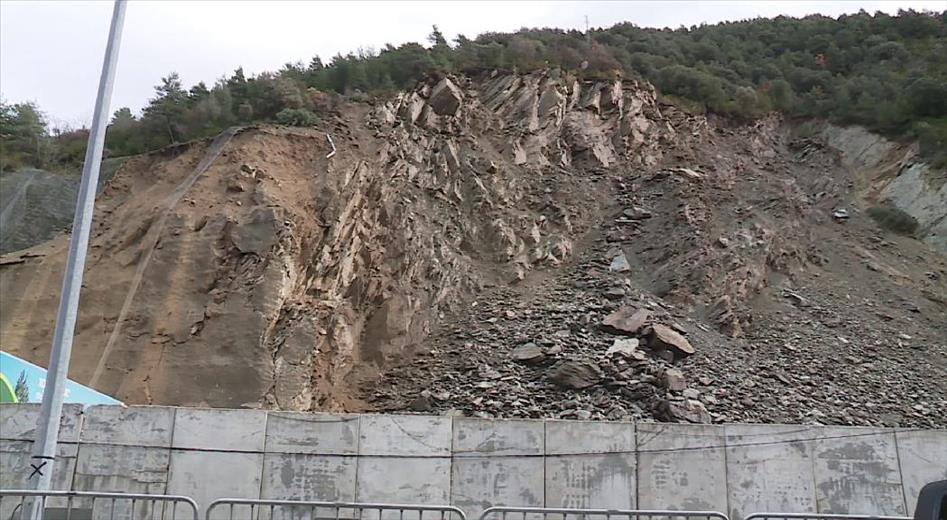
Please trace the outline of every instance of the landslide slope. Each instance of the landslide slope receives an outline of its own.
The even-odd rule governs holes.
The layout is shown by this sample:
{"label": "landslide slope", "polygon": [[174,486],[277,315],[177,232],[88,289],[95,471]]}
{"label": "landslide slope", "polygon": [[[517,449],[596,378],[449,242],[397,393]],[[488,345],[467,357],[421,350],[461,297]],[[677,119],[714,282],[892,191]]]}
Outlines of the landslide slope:
{"label": "landslide slope", "polygon": [[[294,409],[352,409],[352,385],[373,380],[392,355],[399,356],[420,344],[440,311],[457,307],[483,283],[509,282],[533,266],[556,265],[570,255],[574,237],[581,236],[596,216],[599,194],[580,177],[573,178],[575,200],[556,202],[542,185],[550,172],[531,164],[543,150],[522,147],[554,147],[567,166],[572,157],[568,142],[582,147],[601,139],[597,127],[546,143],[535,137],[535,122],[505,129],[504,119],[521,120],[516,100],[506,99],[489,110],[477,101],[477,91],[462,92],[451,85],[432,93],[429,86],[371,111],[363,105],[344,106],[325,129],[339,151],[329,158],[330,145],[323,131],[273,128],[232,129],[210,142],[189,143],[133,159],[123,166],[98,199],[71,370],[73,378],[129,402],[222,406],[270,406]],[[3,310],[0,325],[4,350],[44,364],[47,358],[68,238],[64,237],[0,258]],[[551,79],[510,77],[499,81],[549,83],[543,109],[561,125],[567,105],[580,104],[578,89],[569,101],[562,86]],[[598,103],[599,90],[613,87],[593,85],[585,96]],[[653,92],[635,90],[653,105]]]}
{"label": "landslide slope", "polygon": [[[835,153],[813,141],[794,140],[789,126],[774,118],[746,126],[686,114],[658,103],[652,87],[630,81],[579,82],[553,73],[435,81],[383,103],[343,105],[320,130],[266,127],[229,130],[213,141],[180,145],[128,161],[99,196],[70,375],[126,402],[179,405],[256,406],[308,410],[419,410],[490,416],[545,416],[713,421],[817,421],[854,424],[945,425],[947,368],[947,270],[943,258],[918,241],[882,232],[854,206],[848,171]],[[5,351],[46,363],[67,242],[64,237],[0,258],[0,336]],[[646,327],[620,336],[601,327],[609,312],[649,309]],[[659,324],[675,328],[697,351],[690,357],[668,355],[654,338]],[[634,353],[606,353],[616,338],[640,340]],[[586,387],[569,384],[570,364],[586,364]],[[526,362],[510,352],[531,342],[542,354]],[[848,205],[853,218],[842,224],[830,219],[834,208]],[[668,384],[673,366],[683,371],[684,384]]]}

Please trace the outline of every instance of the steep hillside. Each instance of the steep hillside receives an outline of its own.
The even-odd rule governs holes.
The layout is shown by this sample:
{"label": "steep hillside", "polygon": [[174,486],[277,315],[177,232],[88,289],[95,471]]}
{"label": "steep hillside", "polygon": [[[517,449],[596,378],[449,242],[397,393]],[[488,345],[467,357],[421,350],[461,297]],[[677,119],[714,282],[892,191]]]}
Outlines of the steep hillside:
{"label": "steep hillside", "polygon": [[903,210],[915,219],[919,225],[915,235],[936,249],[947,253],[947,170],[933,168],[919,159],[916,146],[898,144],[871,133],[860,127],[841,128],[833,125],[825,125],[820,132],[821,140],[839,152],[842,164],[848,168],[860,200],[866,204],[887,203]]}
{"label": "steep hillside", "polygon": [[53,238],[58,232],[68,228],[72,221],[78,185],[78,177],[69,177],[40,170],[26,170],[0,175],[0,253],[6,253],[34,245]]}
{"label": "steep hillside", "polygon": [[[128,160],[99,197],[71,372],[72,377],[128,402],[328,410],[404,409],[497,416],[641,417],[701,422],[750,420],[942,426],[947,415],[947,263],[921,242],[882,231],[862,212],[851,174],[836,152],[814,140],[793,140],[790,126],[775,118],[744,126],[659,105],[653,87],[632,81],[568,81],[553,72],[438,81],[376,105],[342,104],[321,129],[232,128],[211,142],[194,142]],[[64,237],[0,258],[2,347],[28,359],[45,362],[67,244]],[[832,211],[845,207],[851,218],[833,221]]]}
{"label": "steep hillside", "polygon": [[[6,253],[29,247],[49,240],[64,231],[68,232],[72,223],[80,177],[78,173],[72,174],[55,173],[33,169],[25,169],[20,171],[3,173],[0,177],[0,254]],[[99,190],[102,189],[124,160],[120,158],[103,160],[99,182]]]}

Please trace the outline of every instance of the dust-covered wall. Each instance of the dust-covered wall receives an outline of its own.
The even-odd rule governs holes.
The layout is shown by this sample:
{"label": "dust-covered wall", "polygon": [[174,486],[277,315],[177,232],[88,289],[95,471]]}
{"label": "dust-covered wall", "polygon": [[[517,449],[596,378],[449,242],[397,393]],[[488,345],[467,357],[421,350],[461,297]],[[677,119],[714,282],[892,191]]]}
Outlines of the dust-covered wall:
{"label": "dust-covered wall", "polygon": [[[698,425],[651,423],[487,420],[438,416],[340,415],[244,410],[97,406],[84,409],[70,405],[64,413],[54,486],[61,489],[179,494],[191,496],[203,507],[219,497],[443,504],[457,505],[473,519],[488,505],[506,505],[630,509],[704,509],[722,511],[736,518],[754,512],[767,511],[911,515],[918,491],[927,482],[947,478],[947,431],[791,425]],[[25,488],[30,451],[39,405],[2,405],[0,411],[0,488]]]}

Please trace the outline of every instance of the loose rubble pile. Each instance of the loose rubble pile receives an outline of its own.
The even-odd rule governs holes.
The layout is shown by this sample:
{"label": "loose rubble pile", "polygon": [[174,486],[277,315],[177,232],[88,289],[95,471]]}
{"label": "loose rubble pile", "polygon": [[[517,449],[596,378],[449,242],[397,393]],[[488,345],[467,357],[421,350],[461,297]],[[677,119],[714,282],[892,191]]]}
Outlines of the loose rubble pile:
{"label": "loose rubble pile", "polygon": [[412,362],[388,371],[381,384],[364,393],[372,406],[382,410],[494,417],[551,417],[605,420],[627,419],[690,422],[760,422],[941,427],[947,424],[947,315],[943,257],[908,238],[888,236],[860,213],[840,223],[833,213],[836,207],[853,205],[853,186],[833,152],[799,143],[777,120],[736,128],[664,108],[658,123],[671,129],[676,141],[665,143],[662,156],[630,167],[593,168],[588,174],[612,200],[599,224],[591,228],[572,259],[556,270],[531,274],[516,286],[487,288],[467,310],[443,318],[442,325]]}
{"label": "loose rubble pile", "polygon": [[[616,278],[607,268],[608,255],[591,254],[540,287],[491,289],[461,314],[447,318],[448,325],[430,342],[430,351],[391,371],[370,391],[372,405],[380,410],[485,417],[549,417],[589,420],[649,420],[699,423],[758,422],[943,427],[945,399],[942,380],[930,375],[942,373],[945,349],[940,330],[930,322],[923,326],[935,330],[924,341],[904,333],[890,333],[885,340],[868,340],[886,334],[851,314],[847,320],[826,320],[827,325],[799,316],[804,312],[837,312],[843,306],[806,300],[805,307],[796,307],[796,299],[784,298],[790,307],[772,313],[783,318],[776,324],[750,329],[747,337],[735,340],[709,327],[680,308],[652,294],[636,290],[627,279]],[[885,348],[873,345],[902,345],[907,352]],[[844,327],[852,341],[834,332]],[[792,322],[800,324],[800,332],[794,334]],[[921,350],[929,354],[927,360],[918,358]],[[805,287],[806,295],[818,289]]]}
{"label": "loose rubble pile", "polygon": [[[651,296],[637,293],[623,280],[609,280],[607,265],[591,256],[560,275],[571,284],[549,290],[528,287],[524,293],[539,292],[527,301],[521,301],[522,294],[508,288],[495,288],[487,295],[483,295],[448,329],[435,348],[390,374],[385,380],[394,386],[373,392],[382,410],[400,410],[405,404],[411,411],[494,417],[549,417],[622,420],[653,418],[697,422],[712,422],[706,403],[717,404],[712,392],[707,392],[712,380],[704,377],[689,384],[675,363],[696,352],[688,339],[690,329],[705,337],[714,335],[697,329],[684,315]],[[402,399],[407,393],[413,395],[406,404]]]}

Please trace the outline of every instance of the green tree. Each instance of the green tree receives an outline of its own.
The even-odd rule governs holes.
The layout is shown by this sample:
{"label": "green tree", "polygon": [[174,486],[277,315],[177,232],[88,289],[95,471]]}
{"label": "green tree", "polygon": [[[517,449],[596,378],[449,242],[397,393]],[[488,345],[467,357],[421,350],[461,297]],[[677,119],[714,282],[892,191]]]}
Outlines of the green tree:
{"label": "green tree", "polygon": [[33,102],[16,103],[11,105],[0,100],[0,170],[14,169],[26,166],[41,168],[47,166],[50,162],[52,150],[46,117]]}
{"label": "green tree", "polygon": [[188,92],[188,102],[189,106],[192,106],[203,99],[209,96],[210,92],[205,83],[202,81],[192,87]]}
{"label": "green tree", "polygon": [[129,129],[137,122],[129,107],[122,107],[114,113],[109,126],[118,129]]}
{"label": "green tree", "polygon": [[29,389],[27,383],[25,370],[21,372],[15,384],[14,389],[14,393],[19,403],[29,403]]}
{"label": "green tree", "polygon": [[319,122],[319,118],[314,114],[308,110],[297,108],[286,108],[277,113],[276,118],[277,122],[284,125],[293,126],[313,126]]}
{"label": "green tree", "polygon": [[146,151],[142,137],[143,130],[139,121],[132,113],[128,107],[122,107],[114,113],[106,133],[106,147],[110,156],[123,156],[141,153]]}
{"label": "green tree", "polygon": [[188,105],[188,96],[177,73],[173,72],[161,79],[161,83],[155,87],[156,97],[151,99],[148,106],[144,110],[144,117],[151,119],[166,130],[168,138],[168,143],[175,143],[182,139],[181,124]]}
{"label": "green tree", "polygon": [[[612,78],[615,72],[650,81],[670,101],[744,119],[758,116],[773,108],[797,116],[824,118],[842,124],[856,123],[896,138],[916,137],[926,158],[947,161],[947,150],[943,145],[947,119],[947,13],[901,11],[897,16],[862,12],[833,19],[819,14],[800,19],[782,17],[696,26],[674,30],[643,28],[624,23],[585,34],[577,30],[523,29],[513,33],[484,33],[473,39],[458,35],[451,44],[435,25],[423,44],[386,45],[378,54],[369,48],[335,56],[327,65],[317,55],[306,65],[291,61],[274,73],[247,75],[241,67],[209,87],[201,82],[186,91],[176,73],[165,78],[140,119],[133,119],[130,112],[114,119],[107,140],[111,154],[137,153],[187,139],[211,135],[236,122],[280,121],[303,125],[307,112],[320,114],[333,107],[338,96],[357,93],[386,95],[398,89],[409,89],[439,73],[457,71],[474,76],[495,70],[560,70],[579,78]],[[67,132],[51,136],[36,105],[0,104],[0,169],[47,164],[74,157],[80,146],[75,133]],[[49,152],[53,146],[72,149],[70,153]]]}
{"label": "green tree", "polygon": [[435,24],[431,32],[428,37],[428,40],[432,45],[430,52],[433,61],[438,70],[444,71],[448,71],[452,69],[452,50],[443,34]]}
{"label": "green tree", "polygon": [[769,87],[768,94],[774,107],[778,110],[788,112],[793,110],[795,102],[795,96],[792,88],[787,81],[780,79],[776,79],[769,83]]}
{"label": "green tree", "polygon": [[432,32],[428,35],[427,40],[431,43],[433,47],[449,47],[446,39],[443,34],[439,29],[437,25],[432,25]]}
{"label": "green tree", "polygon": [[921,117],[947,117],[947,75],[938,78],[930,77],[920,77],[908,84],[906,92],[907,101],[914,114]]}

